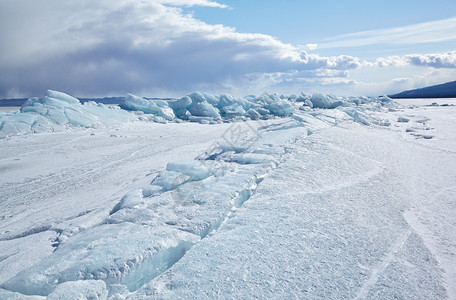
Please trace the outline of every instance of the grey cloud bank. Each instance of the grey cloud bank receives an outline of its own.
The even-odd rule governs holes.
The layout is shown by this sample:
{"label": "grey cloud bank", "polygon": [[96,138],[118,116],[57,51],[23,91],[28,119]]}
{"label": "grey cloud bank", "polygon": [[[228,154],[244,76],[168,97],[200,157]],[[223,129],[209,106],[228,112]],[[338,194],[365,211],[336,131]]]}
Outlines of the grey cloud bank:
{"label": "grey cloud bank", "polygon": [[[51,87],[79,94],[102,95],[110,93],[175,91],[181,93],[202,88],[228,88],[226,81],[255,73],[287,72],[291,70],[342,69],[358,67],[357,59],[345,56],[335,57],[322,57],[298,52],[293,46],[285,44],[270,36],[259,34],[242,34],[229,27],[208,25],[195,19],[178,8],[166,6],[159,2],[141,2],[125,1],[114,4],[104,1],[62,4],[56,1],[37,1],[36,7],[27,9],[23,12],[27,18],[31,9],[46,9],[52,6],[57,13],[48,24],[40,22],[49,15],[31,16],[31,23],[23,28],[25,45],[22,40],[12,35],[4,50],[7,54],[0,62],[2,68],[8,75],[0,79],[0,94],[5,96],[19,92],[29,95],[40,93],[44,88]],[[189,1],[160,1],[171,4],[190,5]],[[215,6],[214,2],[197,1],[193,4]],[[43,27],[34,37],[33,27],[35,23]],[[3,23],[15,21],[4,15]],[[18,52],[13,49],[26,47]]]}

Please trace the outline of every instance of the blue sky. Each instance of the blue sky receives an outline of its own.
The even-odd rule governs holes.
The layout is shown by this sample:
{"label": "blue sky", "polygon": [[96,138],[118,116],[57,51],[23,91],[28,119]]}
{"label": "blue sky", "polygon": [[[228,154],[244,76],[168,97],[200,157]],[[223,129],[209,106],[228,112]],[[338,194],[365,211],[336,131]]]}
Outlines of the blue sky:
{"label": "blue sky", "polygon": [[435,0],[431,1],[344,1],[200,0],[122,0],[116,1],[90,0],[0,0],[0,69],[4,75],[0,76],[0,98],[41,96],[46,89],[56,89],[79,97],[121,95],[129,93],[145,96],[181,96],[196,90],[217,93],[229,93],[239,96],[266,92],[275,93],[321,92],[350,95],[379,95],[456,80],[456,1]]}
{"label": "blue sky", "polygon": [[363,31],[385,28],[391,28],[455,17],[456,1],[440,0],[393,1],[389,0],[377,1],[359,1],[347,0],[343,1],[325,0],[313,0],[309,1],[295,0],[280,1],[272,0],[226,0],[219,2],[228,5],[232,9],[216,9],[204,7],[194,7],[186,9],[194,12],[196,17],[210,24],[222,24],[229,26],[236,27],[239,32],[250,33],[262,33],[274,36],[286,43],[303,44],[314,42],[320,43],[325,39],[340,35]]}

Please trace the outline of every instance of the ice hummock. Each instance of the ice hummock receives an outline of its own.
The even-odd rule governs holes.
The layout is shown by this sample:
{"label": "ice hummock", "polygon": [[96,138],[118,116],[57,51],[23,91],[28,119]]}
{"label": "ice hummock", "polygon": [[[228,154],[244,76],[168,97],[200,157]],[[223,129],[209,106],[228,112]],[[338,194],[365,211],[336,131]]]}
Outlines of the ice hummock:
{"label": "ice hummock", "polygon": [[128,94],[120,105],[120,107],[126,110],[139,110],[147,114],[151,114],[156,115],[164,119],[169,121],[174,120],[175,116],[173,111],[168,105],[166,101],[162,100],[148,100],[136,96],[131,94]]}
{"label": "ice hummock", "polygon": [[134,116],[118,108],[95,103],[90,101],[83,104],[77,99],[64,93],[51,90],[48,90],[43,98],[31,98],[26,101],[18,112],[12,113],[5,116],[0,116],[0,138],[13,135],[19,135],[29,133],[60,131],[72,127],[93,128],[106,125],[116,125],[134,119]]}

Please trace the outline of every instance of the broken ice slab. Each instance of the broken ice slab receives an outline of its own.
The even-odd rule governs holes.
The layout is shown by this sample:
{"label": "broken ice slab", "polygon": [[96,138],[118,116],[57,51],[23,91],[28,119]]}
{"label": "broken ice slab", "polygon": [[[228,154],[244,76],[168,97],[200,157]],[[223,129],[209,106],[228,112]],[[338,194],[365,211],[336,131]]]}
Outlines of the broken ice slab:
{"label": "broken ice slab", "polygon": [[180,259],[193,244],[199,241],[199,236],[167,226],[155,227],[126,222],[119,224],[106,224],[92,228],[79,235],[74,236],[70,241],[55,251],[53,255],[47,258],[30,268],[23,271],[3,284],[4,288],[27,295],[41,295],[45,296],[52,292],[58,284],[69,281],[84,280],[103,280],[107,285],[120,283],[126,285],[131,291],[136,289],[156,276]]}

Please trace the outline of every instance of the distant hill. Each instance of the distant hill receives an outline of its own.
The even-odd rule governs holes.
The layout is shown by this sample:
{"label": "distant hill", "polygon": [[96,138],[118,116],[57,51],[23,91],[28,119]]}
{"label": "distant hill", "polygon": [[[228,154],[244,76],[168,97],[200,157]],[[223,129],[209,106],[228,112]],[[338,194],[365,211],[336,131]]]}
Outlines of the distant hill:
{"label": "distant hill", "polygon": [[0,99],[0,107],[9,107],[20,106],[28,99],[26,98],[16,98],[14,99]]}
{"label": "distant hill", "polygon": [[450,82],[442,84],[411,90],[406,91],[393,95],[389,95],[390,98],[456,98],[456,81],[452,81],[454,82]]}

